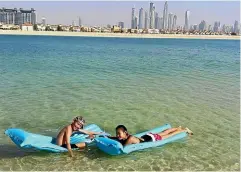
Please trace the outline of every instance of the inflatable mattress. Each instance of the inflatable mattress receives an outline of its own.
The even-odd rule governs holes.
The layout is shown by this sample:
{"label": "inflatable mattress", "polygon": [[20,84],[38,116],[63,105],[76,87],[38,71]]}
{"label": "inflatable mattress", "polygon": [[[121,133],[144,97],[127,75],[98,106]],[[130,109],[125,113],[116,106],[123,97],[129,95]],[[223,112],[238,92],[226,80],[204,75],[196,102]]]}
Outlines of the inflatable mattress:
{"label": "inflatable mattress", "polygon": [[[123,145],[119,142],[115,140],[111,139],[107,137],[99,137],[95,139],[96,144],[99,149],[108,154],[113,155],[127,154],[132,152],[153,147],[162,146],[168,143],[170,143],[184,138],[188,135],[187,134],[186,132],[182,132],[178,134],[169,138],[158,141],[152,142],[148,142],[136,144],[126,145],[128,146],[123,147]],[[171,125],[169,124],[165,124],[165,125],[158,127],[148,131],[136,134],[133,136],[140,137],[148,133],[158,133],[170,128],[171,128]]]}
{"label": "inflatable mattress", "polygon": [[[44,135],[30,133],[25,131],[21,129],[13,128],[9,129],[8,128],[5,132],[6,135],[10,137],[13,142],[18,146],[24,148],[31,148],[39,150],[43,150],[53,152],[64,152],[68,151],[67,149],[62,147],[55,144],[56,140],[56,138],[48,136],[44,136]],[[71,144],[74,144],[82,142],[93,143],[91,139],[88,139],[88,135],[84,134],[80,132],[76,132],[71,135],[71,136],[70,140]],[[103,132],[98,126],[94,124],[90,124],[83,128],[86,130],[96,132]],[[107,132],[106,135],[108,135]]]}

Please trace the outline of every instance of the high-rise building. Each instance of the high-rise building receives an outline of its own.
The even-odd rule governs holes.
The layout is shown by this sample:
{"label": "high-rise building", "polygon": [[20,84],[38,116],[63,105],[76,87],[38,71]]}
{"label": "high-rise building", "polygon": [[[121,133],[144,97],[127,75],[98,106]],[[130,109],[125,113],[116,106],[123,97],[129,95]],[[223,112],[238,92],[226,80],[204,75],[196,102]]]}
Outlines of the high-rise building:
{"label": "high-rise building", "polygon": [[148,13],[149,12],[145,11],[145,24],[144,28],[147,29],[149,29],[149,18]]}
{"label": "high-rise building", "polygon": [[235,20],[234,26],[233,29],[234,27],[233,32],[237,34],[239,33],[239,22]]}
{"label": "high-rise building", "polygon": [[161,17],[160,20],[160,29],[163,29],[163,17]]}
{"label": "high-rise building", "polygon": [[161,18],[159,16],[157,20],[157,25],[156,29],[160,30],[162,25],[161,20]]}
{"label": "high-rise building", "polygon": [[189,31],[189,24],[190,12],[188,9],[185,13],[185,24],[184,29],[185,31]]}
{"label": "high-rise building", "polygon": [[144,11],[142,7],[139,11],[139,23],[138,27],[139,29],[143,29],[144,27]]}
{"label": "high-rise building", "polygon": [[82,21],[80,17],[79,18],[79,26],[82,26]]}
{"label": "high-rise building", "polygon": [[132,8],[131,22],[131,29],[134,29],[135,27],[135,8]]}
{"label": "high-rise building", "polygon": [[164,5],[163,18],[163,29],[166,30],[168,29],[168,7],[167,0]]}
{"label": "high-rise building", "polygon": [[119,22],[118,25],[121,29],[124,28],[124,22]]}
{"label": "high-rise building", "polygon": [[214,24],[213,31],[215,32],[219,32],[220,30],[220,26],[221,26],[220,22],[217,22],[217,20]]}
{"label": "high-rise building", "polygon": [[155,23],[154,28],[157,29],[158,29],[158,18],[159,20],[158,14],[159,13],[155,12]]}
{"label": "high-rise building", "polygon": [[212,30],[212,25],[209,25],[208,27],[208,31],[212,31],[213,29]]}
{"label": "high-rise building", "polygon": [[196,24],[193,25],[193,30],[196,31],[198,30],[198,25]]}
{"label": "high-rise building", "polygon": [[138,27],[138,19],[135,15],[134,24],[134,29],[137,29]]}
{"label": "high-rise building", "polygon": [[42,20],[41,24],[44,26],[46,25],[46,18],[43,17]]}
{"label": "high-rise building", "polygon": [[11,9],[3,8],[1,9],[0,10],[0,22],[6,24],[20,25],[26,23],[36,24],[36,16],[35,11],[32,7],[30,10],[23,10],[21,7],[18,11],[17,8]]}
{"label": "high-rise building", "polygon": [[76,23],[74,19],[72,22],[72,26],[76,26]]}
{"label": "high-rise building", "polygon": [[206,24],[207,26],[206,21],[202,20],[200,24],[199,25],[199,31],[205,31],[206,29]]}
{"label": "high-rise building", "polygon": [[151,2],[150,5],[150,12],[149,10],[150,15],[149,13],[150,19],[150,29],[154,29],[155,27],[155,7],[153,2]]}
{"label": "high-rise building", "polygon": [[169,13],[168,20],[168,30],[171,31],[172,29],[172,27],[173,23],[172,25],[173,19],[173,14],[171,13]]}
{"label": "high-rise building", "polygon": [[178,16],[174,15],[172,25],[172,30],[176,30],[177,29],[176,25],[177,21],[177,17]]}

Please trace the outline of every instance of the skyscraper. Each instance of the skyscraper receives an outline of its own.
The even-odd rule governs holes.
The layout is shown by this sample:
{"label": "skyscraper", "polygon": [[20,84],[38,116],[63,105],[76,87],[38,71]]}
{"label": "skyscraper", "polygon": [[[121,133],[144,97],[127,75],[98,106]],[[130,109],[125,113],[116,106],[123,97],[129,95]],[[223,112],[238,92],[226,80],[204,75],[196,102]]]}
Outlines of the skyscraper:
{"label": "skyscraper", "polygon": [[163,17],[161,17],[160,20],[160,29],[163,29]]}
{"label": "skyscraper", "polygon": [[138,19],[135,15],[134,24],[134,29],[137,29],[138,27]]}
{"label": "skyscraper", "polygon": [[206,21],[202,20],[200,24],[199,25],[199,31],[205,31],[206,29],[206,24],[207,26]]}
{"label": "skyscraper", "polygon": [[172,30],[176,30],[177,29],[176,24],[177,20],[177,16],[175,15],[174,14],[172,26]]}
{"label": "skyscraper", "polygon": [[159,16],[158,18],[158,14],[159,13],[155,12],[155,23],[154,28],[157,29],[158,29],[158,20]]}
{"label": "skyscraper", "polygon": [[42,20],[41,24],[44,26],[46,25],[46,18],[43,17]]}
{"label": "skyscraper", "polygon": [[150,29],[154,29],[155,27],[155,7],[153,2],[151,2],[150,5],[150,12],[149,10],[150,15],[149,13],[150,19]]}
{"label": "skyscraper", "polygon": [[189,31],[189,24],[190,12],[188,9],[185,13],[185,25],[184,29],[185,31]]}
{"label": "skyscraper", "polygon": [[36,24],[36,16],[35,11],[32,7],[30,10],[25,10],[21,8],[18,11],[17,8],[11,9],[3,8],[1,9],[0,10],[0,22],[6,24],[20,25],[26,23]]}
{"label": "skyscraper", "polygon": [[157,19],[157,25],[156,29],[160,30],[161,28],[162,23],[161,22],[161,18],[159,16]]}
{"label": "skyscraper", "polygon": [[219,32],[220,30],[220,22],[215,21],[217,22],[214,23],[213,31],[215,32]]}
{"label": "skyscraper", "polygon": [[124,22],[119,22],[118,25],[121,29],[124,28]]}
{"label": "skyscraper", "polygon": [[233,29],[234,27],[233,32],[237,34],[238,34],[239,30],[239,22],[235,20],[234,26]]}
{"label": "skyscraper", "polygon": [[132,8],[132,12],[131,21],[131,29],[134,29],[135,27],[135,8]]}
{"label": "skyscraper", "polygon": [[144,28],[147,29],[149,29],[149,18],[148,13],[149,12],[145,11],[145,24]]}
{"label": "skyscraper", "polygon": [[213,29],[212,30],[212,25],[209,25],[208,27],[208,31],[212,31]]}
{"label": "skyscraper", "polygon": [[173,14],[171,13],[169,13],[168,20],[168,30],[171,31],[172,29],[172,27],[173,23],[172,25],[173,19]]}
{"label": "skyscraper", "polygon": [[79,19],[79,26],[82,26],[82,22],[80,16]]}
{"label": "skyscraper", "polygon": [[142,29],[144,28],[144,11],[142,7],[139,11],[139,26],[138,24],[139,27],[137,28]]}
{"label": "skyscraper", "polygon": [[167,0],[164,5],[163,18],[163,29],[166,30],[167,30],[168,26],[168,7]]}

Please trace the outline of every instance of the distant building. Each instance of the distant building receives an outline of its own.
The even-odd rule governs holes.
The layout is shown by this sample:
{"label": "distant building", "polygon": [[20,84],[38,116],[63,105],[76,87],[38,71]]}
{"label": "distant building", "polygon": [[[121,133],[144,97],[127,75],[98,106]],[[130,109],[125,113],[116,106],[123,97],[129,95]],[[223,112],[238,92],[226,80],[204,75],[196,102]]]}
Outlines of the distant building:
{"label": "distant building", "polygon": [[145,24],[144,28],[147,29],[149,29],[149,18],[148,13],[149,12],[145,11]]}
{"label": "distant building", "polygon": [[79,18],[79,26],[82,26],[82,21],[80,17]]}
{"label": "distant building", "polygon": [[46,20],[43,16],[41,24],[44,26],[46,25]]}
{"label": "distant building", "polygon": [[149,24],[150,29],[154,29],[155,27],[155,6],[153,2],[151,2],[150,5],[149,18],[150,16],[150,26]]}
{"label": "distant building", "polygon": [[33,25],[29,23],[26,23],[21,25],[21,30],[24,31],[33,31]]}
{"label": "distant building", "polygon": [[188,9],[185,13],[185,24],[184,29],[185,31],[189,31],[189,24],[190,16],[190,12]]}
{"label": "distant building", "polygon": [[134,29],[135,27],[135,8],[132,8],[131,19],[131,28]]}
{"label": "distant building", "polygon": [[0,23],[7,24],[20,25],[26,23],[36,24],[36,14],[34,9],[32,8],[29,10],[25,10],[21,8],[18,11],[17,8],[9,9],[5,8],[1,8],[3,9],[0,9]]}
{"label": "distant building", "polygon": [[220,22],[216,21],[214,24],[213,31],[215,32],[219,32],[220,30],[221,25]]}
{"label": "distant building", "polygon": [[170,31],[174,29],[172,29],[173,23],[172,24],[173,21],[173,14],[171,13],[169,13],[168,20],[168,30]]}
{"label": "distant building", "polygon": [[163,16],[163,27],[161,27],[165,30],[169,29],[168,28],[168,7],[167,0],[164,5]]}
{"label": "distant building", "polygon": [[200,24],[199,25],[199,31],[205,31],[206,29],[206,21],[202,20]]}
{"label": "distant building", "polygon": [[143,29],[144,27],[144,11],[142,7],[139,11],[139,22],[138,27],[139,29]]}
{"label": "distant building", "polygon": [[139,18],[135,17],[134,24],[134,29],[137,29],[138,27],[138,19]]}
{"label": "distant building", "polygon": [[233,32],[237,34],[239,33],[239,22],[235,20],[234,27],[233,28]]}
{"label": "distant building", "polygon": [[118,25],[121,29],[124,28],[124,22],[119,22]]}
{"label": "distant building", "polygon": [[176,30],[177,28],[177,24],[176,26],[177,21],[177,17],[178,16],[174,15],[172,25],[172,30]]}

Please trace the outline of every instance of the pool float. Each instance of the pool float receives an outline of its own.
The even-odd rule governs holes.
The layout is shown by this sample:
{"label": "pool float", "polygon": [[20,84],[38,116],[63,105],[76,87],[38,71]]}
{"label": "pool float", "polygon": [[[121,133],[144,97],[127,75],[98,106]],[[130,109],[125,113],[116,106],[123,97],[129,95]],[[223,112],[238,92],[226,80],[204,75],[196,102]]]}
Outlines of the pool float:
{"label": "pool float", "polygon": [[[55,144],[56,142],[56,138],[50,136],[46,136],[38,134],[30,133],[21,129],[15,128],[10,128],[5,131],[5,134],[10,137],[13,142],[19,147],[24,148],[31,148],[39,150],[43,150],[53,152],[64,152],[68,151],[67,149],[62,147]],[[70,143],[73,144],[84,142],[88,143],[93,145],[94,143],[92,139],[88,139],[88,135],[84,134],[80,132],[75,132],[71,135],[70,139]],[[103,136],[104,135],[108,135],[108,133],[104,133],[105,132],[100,129],[100,127],[94,124],[91,124],[84,127],[85,130],[96,132],[103,132]]]}
{"label": "pool float", "polygon": [[[147,142],[136,144],[132,144],[125,146],[124,146],[119,142],[115,140],[111,139],[107,137],[99,137],[95,139],[96,145],[99,149],[108,154],[113,155],[118,155],[131,153],[131,152],[149,148],[153,147],[162,146],[168,143],[174,142],[181,139],[185,138],[188,134],[186,132],[182,132],[173,136],[159,141],[151,142]],[[171,128],[171,125],[169,124],[165,124],[165,125],[155,128],[151,130],[136,134],[133,136],[139,137],[139,138],[144,135],[151,132],[152,133],[158,133],[170,128]]]}

